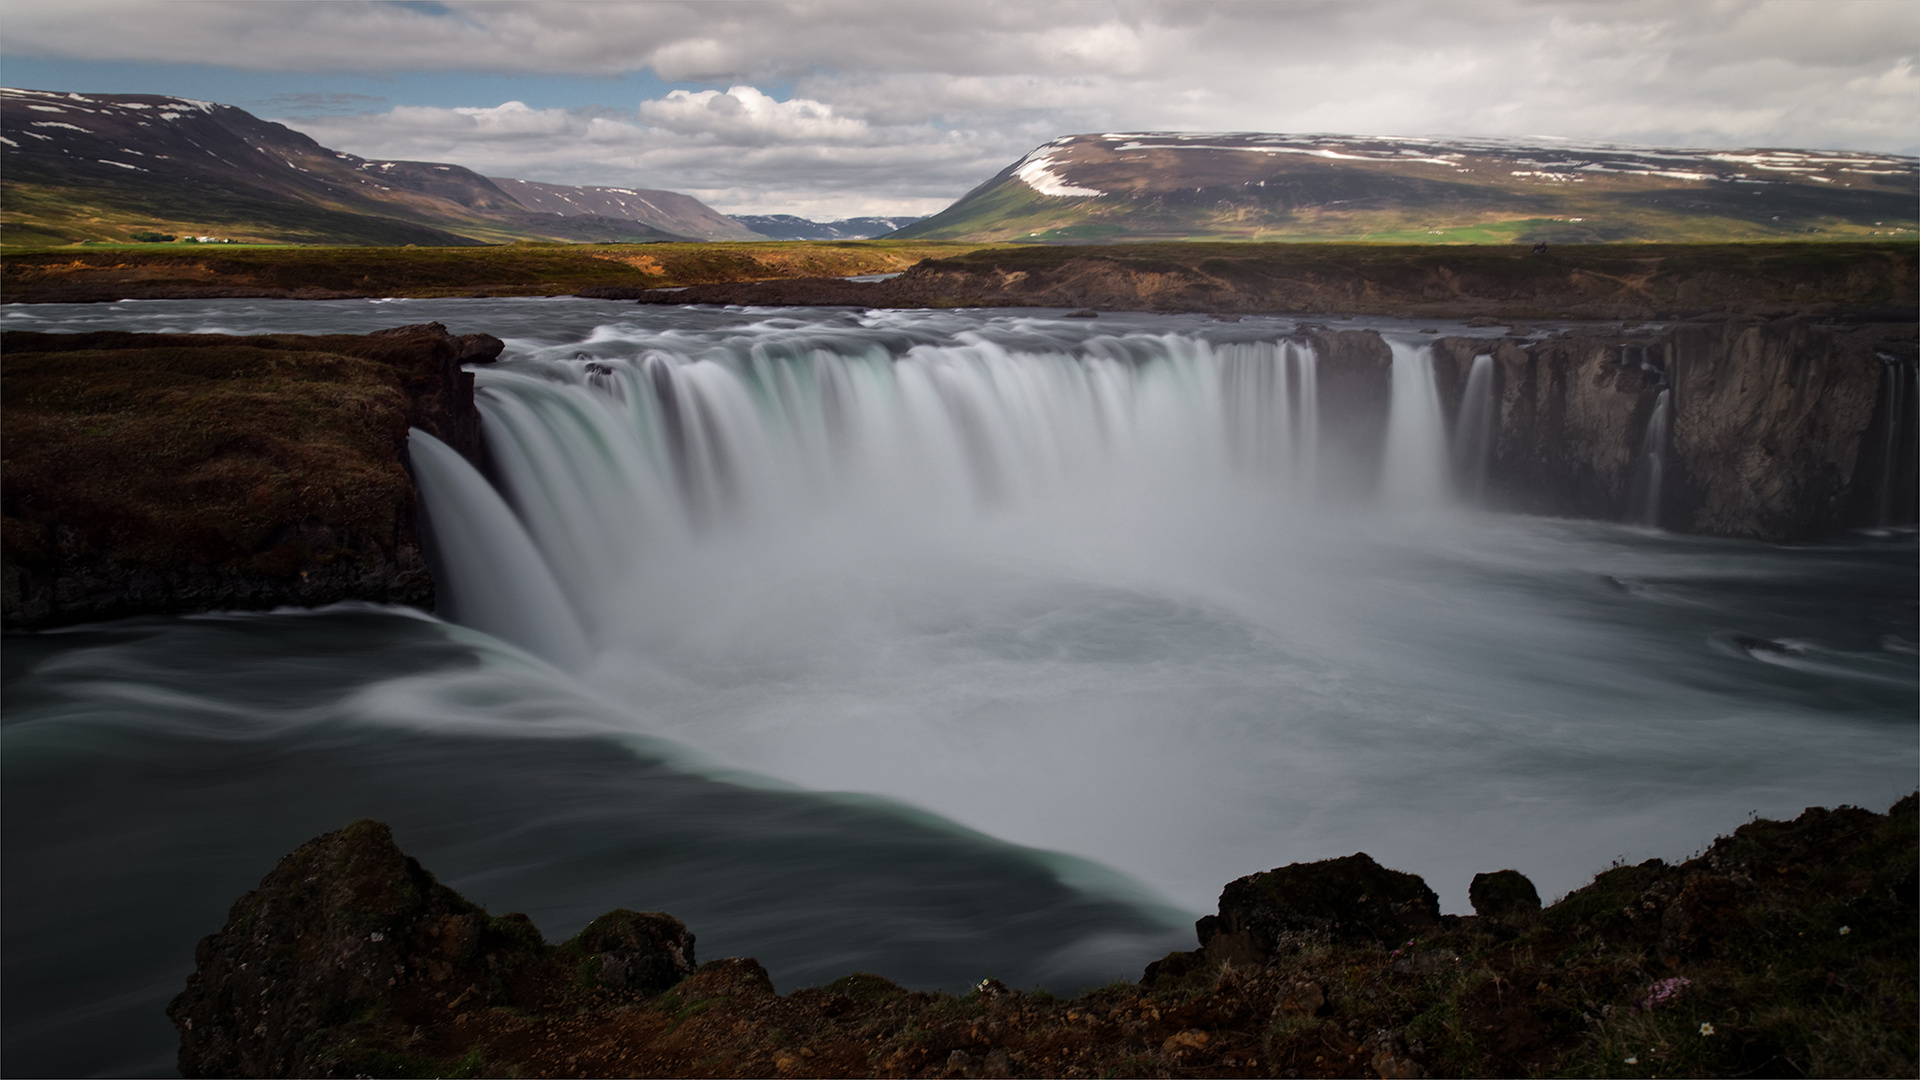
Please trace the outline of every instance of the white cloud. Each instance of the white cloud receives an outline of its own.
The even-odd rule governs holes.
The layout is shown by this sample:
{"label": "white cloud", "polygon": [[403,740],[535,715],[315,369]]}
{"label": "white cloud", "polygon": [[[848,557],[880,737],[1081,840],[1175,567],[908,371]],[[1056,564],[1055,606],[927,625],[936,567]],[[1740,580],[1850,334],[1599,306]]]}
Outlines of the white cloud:
{"label": "white cloud", "polygon": [[865,121],[836,115],[833,106],[801,97],[779,102],[752,86],[735,86],[724,92],[674,90],[663,99],[641,103],[639,115],[653,126],[684,135],[710,137],[736,145],[761,145],[776,142],[808,141],[841,143],[863,141],[874,132]]}
{"label": "white cloud", "polygon": [[447,70],[546,73],[565,79],[639,71],[715,86],[587,112],[531,109],[514,102],[301,121],[303,130],[357,152],[453,160],[527,178],[660,186],[713,193],[742,212],[833,205],[852,213],[942,205],[1045,141],[1074,131],[1159,129],[1323,131],[1365,134],[1539,135],[1726,148],[1759,145],[1920,152],[1919,3],[1749,0],[1674,5],[1666,0],[1292,3],[1010,2],[581,3],[454,0],[439,10],[366,3],[147,3],[142,0],[6,0],[8,53],[137,60],[160,56],[269,71]]}
{"label": "white cloud", "polygon": [[955,179],[990,175],[1051,134],[1043,125],[1016,126],[990,133],[950,129],[928,122],[882,124],[840,115],[831,107],[803,98],[778,101],[749,85],[724,91],[675,92],[643,103],[628,118],[561,109],[533,109],[518,101],[490,108],[397,107],[387,112],[284,121],[325,145],[367,157],[450,161],[486,174],[558,183],[665,188],[687,192],[727,212],[790,213],[829,218],[874,214],[935,213],[953,200]]}

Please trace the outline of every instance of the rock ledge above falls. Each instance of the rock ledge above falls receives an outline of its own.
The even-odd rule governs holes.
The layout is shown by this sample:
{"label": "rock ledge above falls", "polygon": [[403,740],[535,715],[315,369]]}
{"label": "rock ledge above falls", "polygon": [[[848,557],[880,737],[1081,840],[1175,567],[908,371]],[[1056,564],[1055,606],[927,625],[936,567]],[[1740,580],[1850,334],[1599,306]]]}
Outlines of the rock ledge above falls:
{"label": "rock ledge above falls", "polygon": [[1256,873],[1226,887],[1219,913],[1200,921],[1202,948],[1154,962],[1139,983],[1116,983],[1068,1001],[987,981],[963,996],[909,991],[877,975],[857,974],[781,997],[754,960],[695,962],[693,934],[667,914],[614,911],[554,946],[522,915],[491,916],[435,881],[377,822],[362,821],[303,844],[234,905],[224,929],[200,942],[196,972],[168,1010],[180,1034],[184,1076],[1093,1076],[1914,1075],[1920,869],[1915,795],[1881,815],[1854,808],[1810,809],[1793,822],[1750,821],[1682,865],[1616,866],[1544,910],[1526,880],[1511,869],[1475,878],[1476,916],[1442,916],[1424,882],[1359,855]]}
{"label": "rock ledge above falls", "polygon": [[482,447],[468,364],[491,362],[504,346],[489,334],[456,336],[434,322],[362,335],[75,334],[7,333],[0,341],[5,353],[3,621],[8,629],[36,628],[133,615],[319,605],[352,599],[432,608],[434,593],[421,542],[405,450],[409,426],[431,432],[477,462]]}

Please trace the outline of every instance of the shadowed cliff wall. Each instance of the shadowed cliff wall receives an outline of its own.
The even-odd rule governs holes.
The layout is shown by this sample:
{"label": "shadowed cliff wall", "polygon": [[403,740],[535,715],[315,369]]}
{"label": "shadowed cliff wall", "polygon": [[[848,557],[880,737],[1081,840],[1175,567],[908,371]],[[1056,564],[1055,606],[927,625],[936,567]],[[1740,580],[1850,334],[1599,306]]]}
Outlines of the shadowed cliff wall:
{"label": "shadowed cliff wall", "polygon": [[[1801,318],[1766,322],[1732,319],[1645,332],[1577,330],[1539,340],[1443,338],[1435,344],[1436,378],[1450,423],[1456,422],[1474,357],[1491,355],[1497,423],[1486,483],[1488,504],[1533,513],[1649,523],[1682,532],[1784,542],[1814,538],[1857,527],[1912,525],[1915,521],[1915,328],[1911,325],[1817,325]],[[1662,390],[1670,394],[1670,426],[1663,446],[1664,476],[1647,522],[1651,477],[1647,434]]]}

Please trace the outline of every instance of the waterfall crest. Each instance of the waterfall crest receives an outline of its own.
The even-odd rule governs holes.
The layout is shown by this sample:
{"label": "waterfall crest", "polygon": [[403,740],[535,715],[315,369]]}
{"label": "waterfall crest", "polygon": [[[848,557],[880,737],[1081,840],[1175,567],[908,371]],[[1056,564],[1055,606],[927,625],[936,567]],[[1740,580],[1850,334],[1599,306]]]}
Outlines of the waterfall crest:
{"label": "waterfall crest", "polygon": [[1385,505],[1398,510],[1429,510],[1445,504],[1449,494],[1446,459],[1446,434],[1440,399],[1434,376],[1432,345],[1388,337],[1392,353],[1391,394],[1381,490]]}
{"label": "waterfall crest", "polygon": [[1483,353],[1474,357],[1463,393],[1454,431],[1455,474],[1461,497],[1476,505],[1484,501],[1486,483],[1496,431],[1497,407],[1494,397],[1494,364],[1492,355]]}
{"label": "waterfall crest", "polygon": [[1094,338],[1068,349],[1022,350],[964,331],[943,345],[866,338],[735,341],[718,350],[647,348],[625,357],[521,360],[478,371],[476,399],[500,491],[432,437],[416,435],[422,484],[444,557],[450,606],[464,622],[524,645],[553,631],[557,642],[534,650],[550,657],[577,654],[619,616],[605,598],[638,559],[658,560],[695,549],[717,530],[782,530],[821,512],[848,512],[853,528],[891,516],[954,521],[1034,505],[1166,503],[1205,490],[1284,502],[1313,499],[1321,460],[1317,357],[1310,344],[1293,340],[1216,343],[1179,334]]}

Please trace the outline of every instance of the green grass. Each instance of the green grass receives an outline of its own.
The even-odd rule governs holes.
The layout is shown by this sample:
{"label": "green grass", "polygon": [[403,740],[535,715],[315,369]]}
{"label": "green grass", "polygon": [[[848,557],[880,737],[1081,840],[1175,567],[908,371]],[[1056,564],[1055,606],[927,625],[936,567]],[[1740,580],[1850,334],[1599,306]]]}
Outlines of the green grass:
{"label": "green grass", "polygon": [[586,244],[525,242],[479,247],[359,247],[151,244],[22,249],[10,253],[0,269],[0,291],[8,301],[163,296],[171,289],[283,290],[324,294],[422,297],[565,295],[590,287],[655,287],[810,276],[835,277],[903,270],[924,258],[948,256],[980,249],[980,244],[881,241]]}

